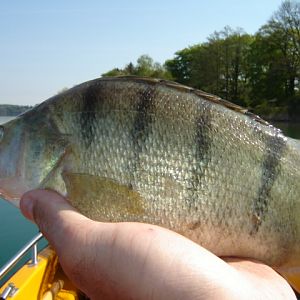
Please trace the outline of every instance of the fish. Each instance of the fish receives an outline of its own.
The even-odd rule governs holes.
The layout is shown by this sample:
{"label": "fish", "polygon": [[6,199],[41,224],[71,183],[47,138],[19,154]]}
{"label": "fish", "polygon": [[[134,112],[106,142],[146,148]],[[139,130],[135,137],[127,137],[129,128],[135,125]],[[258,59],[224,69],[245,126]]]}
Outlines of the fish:
{"label": "fish", "polygon": [[232,256],[256,259],[274,268],[299,292],[300,288],[300,142],[287,137],[279,130],[243,108],[218,97],[174,82],[157,79],[126,76],[110,78],[100,78],[80,84],[43,102],[0,127],[0,195],[18,207],[20,198],[26,191],[37,188],[49,188],[67,196],[72,205],[91,219],[104,222],[141,222],[159,225],[179,233],[194,241],[220,257]]}

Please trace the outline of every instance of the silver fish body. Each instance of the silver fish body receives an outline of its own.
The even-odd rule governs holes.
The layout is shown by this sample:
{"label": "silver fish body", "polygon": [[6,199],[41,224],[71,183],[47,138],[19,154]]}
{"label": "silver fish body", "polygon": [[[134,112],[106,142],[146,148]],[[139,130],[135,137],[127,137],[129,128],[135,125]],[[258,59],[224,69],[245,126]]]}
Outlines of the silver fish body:
{"label": "silver fish body", "polygon": [[5,198],[17,201],[24,191],[38,187],[48,187],[67,194],[74,206],[85,215],[100,221],[133,221],[157,224],[179,232],[220,256],[237,256],[257,259],[277,268],[288,265],[297,265],[299,261],[300,239],[300,153],[298,143],[286,137],[277,129],[266,124],[258,118],[250,117],[244,110],[217,97],[170,82],[148,79],[123,77],[99,79],[82,84],[50,99],[5,125],[0,146],[0,190]]}

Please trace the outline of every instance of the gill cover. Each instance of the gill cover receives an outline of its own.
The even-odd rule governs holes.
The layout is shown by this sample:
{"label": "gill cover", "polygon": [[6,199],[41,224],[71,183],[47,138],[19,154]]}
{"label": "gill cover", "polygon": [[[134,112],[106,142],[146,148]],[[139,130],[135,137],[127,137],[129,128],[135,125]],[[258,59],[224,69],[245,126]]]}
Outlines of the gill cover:
{"label": "gill cover", "polygon": [[56,166],[65,152],[67,142],[60,133],[48,114],[44,110],[33,113],[30,111],[11,121],[3,125],[0,130],[0,192],[1,196],[18,206],[18,201],[23,193],[31,189],[39,187],[47,178],[49,174]]}

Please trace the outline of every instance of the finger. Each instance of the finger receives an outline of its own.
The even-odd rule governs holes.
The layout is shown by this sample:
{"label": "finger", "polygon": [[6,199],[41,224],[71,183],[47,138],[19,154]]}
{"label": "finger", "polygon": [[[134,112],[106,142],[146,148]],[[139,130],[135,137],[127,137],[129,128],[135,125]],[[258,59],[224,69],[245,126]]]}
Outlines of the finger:
{"label": "finger", "polygon": [[34,190],[24,194],[21,199],[20,206],[21,211],[25,217],[36,223],[40,230],[56,250],[59,250],[60,246],[64,244],[65,237],[71,235],[68,231],[76,232],[76,229],[85,222],[90,220],[80,214],[58,193],[50,190]]}
{"label": "finger", "polygon": [[[235,294],[242,295],[241,288],[234,288],[238,279],[237,272],[222,260],[205,249],[180,235],[162,228],[147,224],[124,223],[116,224],[114,232],[108,228],[101,232],[101,239],[98,239],[97,248],[102,250],[98,253],[98,259],[101,259],[101,267],[94,268],[102,289],[106,289],[106,295],[113,295],[113,299],[121,299],[123,291],[127,290],[132,298],[144,299],[150,296],[154,299],[195,299],[202,295],[206,299],[213,298],[217,299],[216,295],[223,292],[229,295]],[[100,282],[99,278],[110,278],[112,282],[119,284],[107,286],[104,281]],[[247,283],[241,282],[242,287],[246,287]],[[231,296],[225,299],[236,299]]]}
{"label": "finger", "polygon": [[265,292],[270,298],[273,294],[273,299],[282,297],[284,299],[295,299],[293,290],[286,280],[280,275],[270,267],[259,261],[250,259],[236,258],[229,257],[224,259],[228,264],[234,268],[245,278],[250,282],[252,282],[255,287],[260,290],[261,293]]}

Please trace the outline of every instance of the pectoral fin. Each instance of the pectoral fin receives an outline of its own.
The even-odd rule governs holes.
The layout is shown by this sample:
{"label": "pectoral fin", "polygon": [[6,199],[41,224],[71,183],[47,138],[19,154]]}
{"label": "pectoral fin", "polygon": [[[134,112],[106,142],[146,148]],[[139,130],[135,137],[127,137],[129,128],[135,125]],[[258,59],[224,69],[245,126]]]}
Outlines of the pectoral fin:
{"label": "pectoral fin", "polygon": [[82,213],[92,219],[100,221],[110,221],[114,222],[125,221],[137,221],[144,211],[144,202],[140,194],[129,186],[123,185],[111,179],[103,177],[86,174],[64,172],[63,175],[68,197],[73,205]]}

